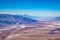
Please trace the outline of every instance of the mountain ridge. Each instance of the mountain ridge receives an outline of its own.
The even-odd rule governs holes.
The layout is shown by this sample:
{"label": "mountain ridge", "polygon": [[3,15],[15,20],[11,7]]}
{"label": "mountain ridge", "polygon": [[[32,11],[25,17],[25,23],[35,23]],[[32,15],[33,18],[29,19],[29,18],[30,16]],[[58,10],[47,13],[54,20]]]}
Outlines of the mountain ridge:
{"label": "mountain ridge", "polygon": [[19,24],[34,24],[38,22],[37,20],[27,17],[21,15],[17,15],[5,14],[0,14],[0,25],[4,26],[7,25],[13,25],[18,23]]}

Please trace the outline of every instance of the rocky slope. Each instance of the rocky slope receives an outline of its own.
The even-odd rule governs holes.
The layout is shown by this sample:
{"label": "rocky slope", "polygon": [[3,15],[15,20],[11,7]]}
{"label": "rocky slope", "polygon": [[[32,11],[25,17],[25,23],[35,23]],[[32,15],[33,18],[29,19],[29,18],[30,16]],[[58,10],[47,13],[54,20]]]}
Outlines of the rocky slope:
{"label": "rocky slope", "polygon": [[16,15],[4,14],[0,14],[0,28],[4,28],[2,27],[6,26],[4,27],[14,25],[19,24],[17,25],[22,24],[34,24],[38,22],[37,20],[27,17],[20,15]]}
{"label": "rocky slope", "polygon": [[[43,20],[44,21],[40,20],[38,20],[31,18],[33,17],[28,16],[24,15],[26,16],[20,15],[16,15],[4,14],[0,14],[0,40],[60,40],[60,17],[53,17],[50,21],[48,17],[48,22],[47,20],[46,22],[47,19]],[[52,20],[53,19],[55,20]],[[57,21],[58,21],[58,22],[57,23]]]}

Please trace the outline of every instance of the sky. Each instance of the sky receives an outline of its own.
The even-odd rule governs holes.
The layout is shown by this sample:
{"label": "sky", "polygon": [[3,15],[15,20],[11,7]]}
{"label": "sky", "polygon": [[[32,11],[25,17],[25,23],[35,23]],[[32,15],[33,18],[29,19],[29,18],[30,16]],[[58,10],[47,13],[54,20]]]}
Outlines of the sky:
{"label": "sky", "polygon": [[39,16],[60,16],[60,0],[0,0],[0,14],[7,14],[20,15],[29,15],[38,17]]}

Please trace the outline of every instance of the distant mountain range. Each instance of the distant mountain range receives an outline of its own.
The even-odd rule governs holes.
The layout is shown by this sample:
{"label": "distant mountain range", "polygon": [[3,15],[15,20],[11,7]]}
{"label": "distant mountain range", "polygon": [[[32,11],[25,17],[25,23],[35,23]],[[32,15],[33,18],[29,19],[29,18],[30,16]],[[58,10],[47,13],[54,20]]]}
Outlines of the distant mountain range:
{"label": "distant mountain range", "polygon": [[34,24],[38,22],[38,21],[32,18],[22,15],[16,15],[4,14],[0,14],[0,27],[3,26],[9,25],[22,24]]}
{"label": "distant mountain range", "polygon": [[[41,20],[36,20],[38,19],[34,17],[29,15],[17,15],[5,14],[0,14],[0,28],[3,27],[7,25],[7,26],[12,25],[19,24],[17,25],[22,24],[34,24],[39,22]],[[42,18],[45,20],[58,21],[60,21],[60,16],[56,17],[52,17]],[[41,19],[41,18],[40,17],[40,19]]]}
{"label": "distant mountain range", "polygon": [[55,18],[56,21],[60,21],[60,16],[59,16]]}

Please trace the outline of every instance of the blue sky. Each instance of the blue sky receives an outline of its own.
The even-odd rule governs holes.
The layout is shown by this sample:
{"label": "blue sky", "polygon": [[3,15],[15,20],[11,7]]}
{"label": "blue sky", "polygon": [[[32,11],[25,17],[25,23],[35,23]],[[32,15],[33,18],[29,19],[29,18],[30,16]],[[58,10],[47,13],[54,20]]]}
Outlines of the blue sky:
{"label": "blue sky", "polygon": [[35,16],[60,16],[60,0],[0,0],[0,15],[1,13],[6,14],[19,14],[17,15],[22,14],[24,15],[25,14]]}

